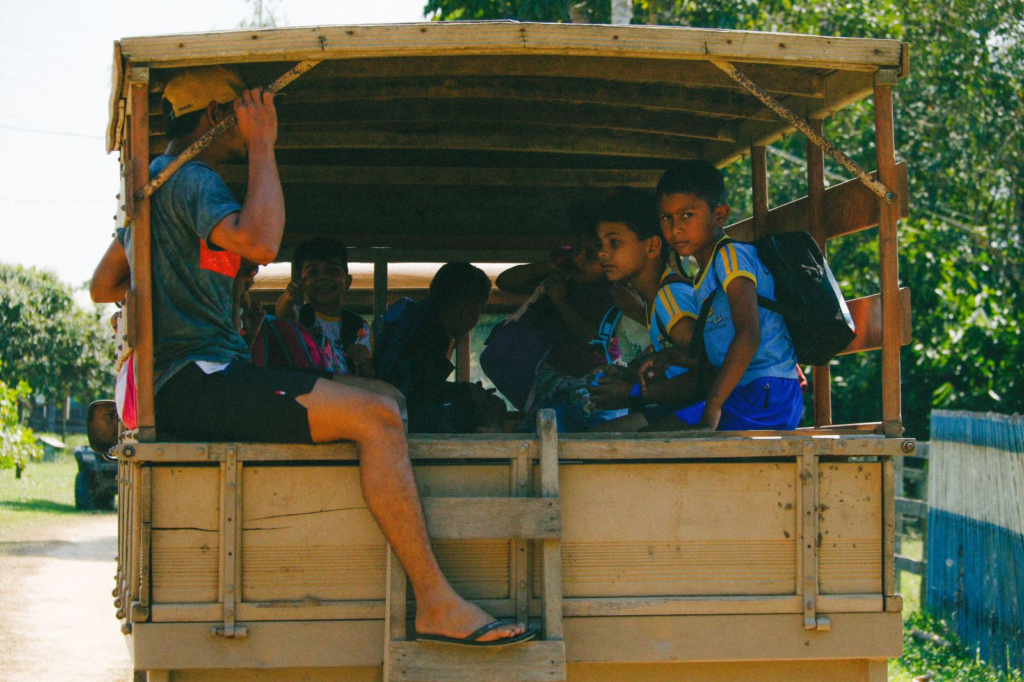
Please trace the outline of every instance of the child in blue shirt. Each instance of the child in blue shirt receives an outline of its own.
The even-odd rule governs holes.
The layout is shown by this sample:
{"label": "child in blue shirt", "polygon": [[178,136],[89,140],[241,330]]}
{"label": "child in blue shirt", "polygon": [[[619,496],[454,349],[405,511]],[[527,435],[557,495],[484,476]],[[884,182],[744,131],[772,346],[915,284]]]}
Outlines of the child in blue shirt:
{"label": "child in blue shirt", "polygon": [[688,161],[666,172],[658,184],[657,193],[663,236],[680,257],[694,256],[700,268],[695,287],[695,304],[699,311],[711,299],[703,336],[709,362],[717,373],[705,400],[677,413],[680,423],[712,430],[789,430],[797,428],[803,411],[803,399],[792,340],[781,316],[758,305],[758,296],[774,299],[774,279],[760,260],[753,244],[722,243],[726,237],[723,227],[730,213],[723,177],[719,170],[707,161]]}
{"label": "child in blue shirt", "polygon": [[[692,285],[666,267],[669,252],[660,230],[658,209],[652,196],[639,190],[622,188],[597,210],[596,229],[600,244],[598,256],[606,277],[612,282],[625,284],[638,294],[644,303],[651,350],[660,351],[669,346],[688,348],[697,318]],[[591,391],[592,400],[603,409],[632,408],[632,415],[601,424],[600,430],[630,431],[642,428],[692,402],[701,395],[699,381],[682,366],[666,366],[656,378],[646,382],[646,390],[642,390],[634,368],[608,368]]]}

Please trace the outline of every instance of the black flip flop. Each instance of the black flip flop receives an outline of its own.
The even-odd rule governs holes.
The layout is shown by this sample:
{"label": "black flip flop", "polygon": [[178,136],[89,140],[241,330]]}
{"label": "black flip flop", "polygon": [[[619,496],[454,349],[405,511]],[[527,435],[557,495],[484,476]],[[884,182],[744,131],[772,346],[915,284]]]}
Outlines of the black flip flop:
{"label": "black flip flop", "polygon": [[512,624],[506,621],[495,620],[463,638],[456,638],[439,635],[423,634],[417,634],[417,641],[440,643],[472,647],[499,647],[512,645],[528,641],[535,638],[539,633],[538,628],[528,628],[522,633],[512,637],[500,638],[495,640],[480,642],[479,638],[495,629]]}

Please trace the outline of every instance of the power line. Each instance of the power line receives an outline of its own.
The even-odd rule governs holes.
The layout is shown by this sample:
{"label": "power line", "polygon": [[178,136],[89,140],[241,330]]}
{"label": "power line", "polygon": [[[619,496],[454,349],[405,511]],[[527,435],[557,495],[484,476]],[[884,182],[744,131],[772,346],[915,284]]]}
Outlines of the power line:
{"label": "power line", "polygon": [[100,135],[91,135],[80,133],[61,131],[32,128],[27,128],[0,124],[0,129],[13,131],[56,136],[81,138],[86,139],[104,140],[105,138]]}
{"label": "power line", "polygon": [[116,200],[114,199],[70,200],[51,200],[37,201],[31,200],[15,199],[0,197],[0,203],[5,203],[21,205],[39,206],[44,205],[52,206],[53,205],[65,206],[78,205],[88,205],[109,204],[113,206]]}
{"label": "power line", "polygon": [[97,78],[101,75],[97,72],[88,70],[83,68],[79,65],[62,59],[57,58],[52,55],[36,49],[9,40],[5,38],[0,38],[0,42],[30,53],[66,67],[71,68],[81,73]]}

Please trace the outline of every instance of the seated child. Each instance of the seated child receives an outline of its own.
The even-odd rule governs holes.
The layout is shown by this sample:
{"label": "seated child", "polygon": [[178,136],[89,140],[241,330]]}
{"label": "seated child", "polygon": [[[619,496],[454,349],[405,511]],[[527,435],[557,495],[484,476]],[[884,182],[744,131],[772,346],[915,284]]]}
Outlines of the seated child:
{"label": "seated child", "polygon": [[347,249],[335,240],[324,237],[305,242],[296,249],[292,261],[292,278],[287,288],[275,304],[275,315],[280,319],[295,320],[306,326],[318,329],[331,344],[338,363],[338,373],[373,377],[370,328],[361,316],[343,307],[342,299],[353,281],[348,271]]}
{"label": "seated child", "polygon": [[[670,345],[688,348],[697,316],[692,285],[667,267],[668,252],[659,226],[658,211],[653,197],[639,189],[621,190],[600,208],[596,217],[596,229],[600,244],[599,258],[605,275],[610,281],[628,284],[644,302],[651,349],[656,352]],[[591,391],[594,402],[607,409],[630,406],[631,415],[603,424],[601,430],[628,431],[640,429],[700,397],[700,381],[683,366],[665,366],[662,377],[649,379],[642,393],[635,366],[631,369],[608,369]]]}
{"label": "seated child", "polygon": [[233,317],[236,328],[245,341],[250,353],[252,363],[257,366],[273,368],[328,371],[337,376],[341,374],[342,364],[334,353],[332,342],[324,337],[319,328],[306,326],[296,321],[264,314],[259,305],[252,301],[249,292],[260,266],[243,258],[234,283],[233,293],[234,309]]}
{"label": "seated child", "polygon": [[421,302],[404,299],[396,302],[374,325],[376,348],[373,360],[377,377],[394,385],[406,398],[410,432],[431,433],[454,433],[503,431],[506,407],[503,401],[478,383],[446,381],[454,368],[451,359],[457,340],[470,333],[477,324],[490,296],[492,282],[483,271],[469,263],[448,263],[440,268],[430,284],[428,298]]}
{"label": "seated child", "polygon": [[797,427],[803,412],[803,399],[793,343],[782,316],[758,305],[758,296],[774,299],[774,279],[761,262],[753,245],[736,243],[720,246],[725,234],[723,228],[730,211],[723,176],[715,166],[705,161],[687,161],[666,172],[656,188],[662,228],[666,240],[681,257],[694,256],[700,268],[695,287],[697,311],[708,301],[710,308],[703,334],[708,359],[716,374],[705,400],[677,413],[678,426],[694,426],[714,430],[789,430]]}
{"label": "seated child", "polygon": [[[625,410],[599,410],[590,399],[588,373],[607,364],[629,362],[638,356],[637,345],[645,350],[647,343],[637,343],[637,329],[646,336],[646,329],[630,316],[643,317],[642,304],[636,296],[623,287],[615,287],[605,278],[597,257],[597,243],[589,219],[578,231],[571,248],[557,250],[549,262],[516,266],[502,273],[496,283],[499,288],[510,293],[529,293],[535,290],[540,296],[532,305],[536,312],[536,324],[544,326],[551,340],[551,349],[535,371],[531,401],[527,407],[523,424],[532,429],[537,409],[552,408],[557,412],[559,432],[580,431],[625,414]],[[602,323],[615,326],[604,345],[597,343]],[[616,324],[608,312],[616,308],[623,311]]]}

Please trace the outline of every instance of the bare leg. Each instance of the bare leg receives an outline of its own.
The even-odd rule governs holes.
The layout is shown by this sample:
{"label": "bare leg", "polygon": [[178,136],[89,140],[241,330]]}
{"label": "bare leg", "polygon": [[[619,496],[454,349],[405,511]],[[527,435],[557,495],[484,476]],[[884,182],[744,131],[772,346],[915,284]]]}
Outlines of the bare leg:
{"label": "bare leg", "polygon": [[[416,628],[418,632],[462,638],[494,620],[489,614],[458,596],[443,575],[431,548],[420,498],[408,455],[407,444],[396,401],[387,395],[345,382],[319,380],[311,393],[296,399],[307,409],[311,435],[314,442],[353,440],[359,451],[362,492],[369,508],[408,574],[417,600]],[[525,631],[525,626],[518,624],[500,628],[482,637],[481,641],[512,637]]]}

